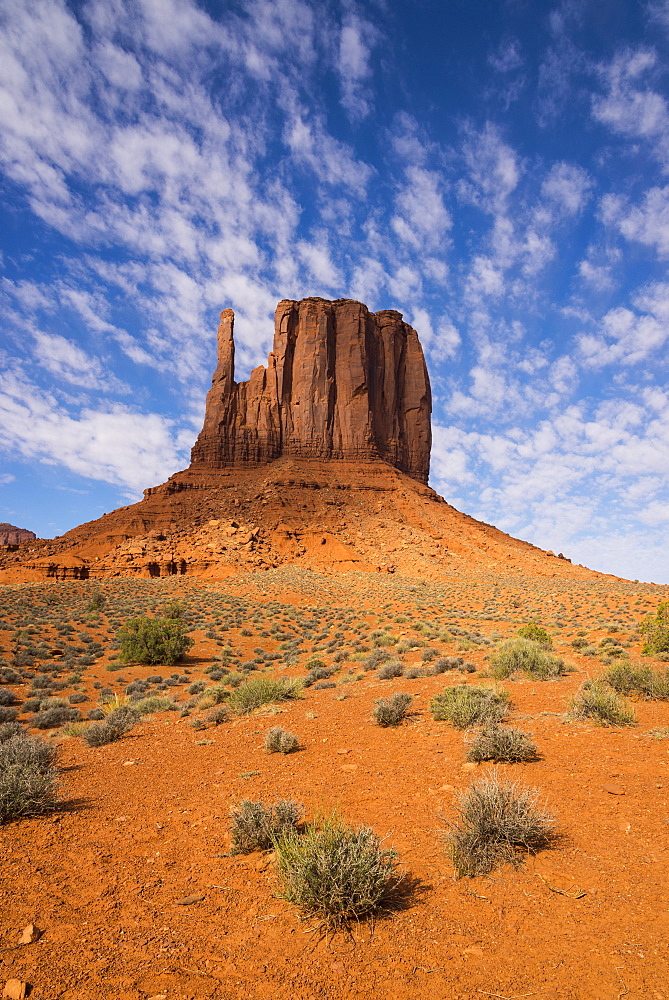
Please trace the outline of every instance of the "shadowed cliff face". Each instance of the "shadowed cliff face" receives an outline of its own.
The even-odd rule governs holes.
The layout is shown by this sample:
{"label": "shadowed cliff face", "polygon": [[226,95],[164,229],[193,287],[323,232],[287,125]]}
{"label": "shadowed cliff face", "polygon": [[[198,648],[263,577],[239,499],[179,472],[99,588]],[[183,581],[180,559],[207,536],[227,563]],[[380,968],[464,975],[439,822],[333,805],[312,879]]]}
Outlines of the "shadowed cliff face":
{"label": "shadowed cliff face", "polygon": [[316,297],[297,301],[282,300],[276,308],[274,341],[267,367],[256,367],[247,382],[234,383],[234,313],[229,309],[222,312],[218,333],[218,364],[207,400],[204,426],[192,451],[192,466],[222,467],[241,464],[262,464],[284,455],[309,458],[359,460],[382,459],[423,483],[428,479],[431,442],[431,394],[426,365],[416,332],[393,310],[372,313],[361,303],[350,300],[327,301]]}

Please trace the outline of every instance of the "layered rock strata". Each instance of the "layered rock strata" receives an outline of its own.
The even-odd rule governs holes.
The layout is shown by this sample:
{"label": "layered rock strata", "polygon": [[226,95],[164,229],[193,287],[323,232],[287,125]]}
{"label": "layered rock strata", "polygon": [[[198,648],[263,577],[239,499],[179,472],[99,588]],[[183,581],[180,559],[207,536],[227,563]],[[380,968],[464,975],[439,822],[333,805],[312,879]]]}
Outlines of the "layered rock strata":
{"label": "layered rock strata", "polygon": [[230,308],[222,311],[218,331],[218,363],[207,399],[204,426],[192,451],[191,469],[263,464],[282,456],[328,460],[368,461],[379,458],[422,482],[427,482],[431,443],[431,391],[424,357],[417,335],[397,311],[387,310],[372,314],[362,303],[346,299],[331,301],[309,297],[300,301],[283,300],[276,306],[274,343],[266,367],[255,368],[247,382],[234,382],[234,313]]}

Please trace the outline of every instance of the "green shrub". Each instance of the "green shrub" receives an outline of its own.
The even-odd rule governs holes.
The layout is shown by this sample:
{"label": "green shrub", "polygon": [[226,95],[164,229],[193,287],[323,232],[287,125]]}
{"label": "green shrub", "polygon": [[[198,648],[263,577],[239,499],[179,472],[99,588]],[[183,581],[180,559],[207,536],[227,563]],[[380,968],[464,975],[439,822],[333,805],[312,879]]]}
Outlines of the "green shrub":
{"label": "green shrub", "polygon": [[536,622],[529,622],[518,630],[517,635],[522,638],[538,643],[542,648],[547,649],[552,648],[552,641],[548,632]]}
{"label": "green shrub", "polygon": [[185,625],[176,618],[159,618],[137,617],[131,620],[118,631],[117,638],[120,645],[119,659],[124,663],[135,662],[145,664],[173,664],[180,660],[193,644],[192,640],[186,633]]}
{"label": "green shrub", "polygon": [[521,671],[538,680],[546,680],[564,675],[566,671],[564,661],[547,652],[536,642],[530,639],[520,638],[506,641],[490,656],[491,670],[493,676],[499,679],[507,678],[517,671]]}
{"label": "green shrub", "polygon": [[303,810],[294,800],[279,800],[269,807],[260,801],[243,800],[230,811],[232,844],[232,853],[236,854],[269,849],[273,843],[273,839],[288,830],[294,830],[300,820]]}
{"label": "green shrub", "polygon": [[372,714],[377,724],[383,727],[395,726],[400,724],[405,717],[409,707],[414,699],[409,694],[397,692],[389,698],[376,699]]}
{"label": "green shrub", "polygon": [[669,676],[665,673],[656,672],[649,665],[641,665],[635,666],[625,663],[616,663],[609,668],[602,679],[619,694],[637,694],[648,699],[669,699]]}
{"label": "green shrub", "polygon": [[457,877],[484,875],[500,864],[508,862],[516,866],[523,862],[521,851],[532,853],[549,846],[554,839],[553,818],[538,805],[540,790],[520,788],[516,783],[505,783],[494,773],[477,782],[459,796],[458,805],[459,820],[447,832],[447,849],[455,868]]}
{"label": "green shrub", "polygon": [[479,762],[492,760],[496,762],[515,763],[532,761],[538,759],[537,748],[528,735],[520,730],[493,724],[484,728],[470,743],[467,754],[467,761]]}
{"label": "green shrub", "polygon": [[290,829],[274,838],[277,872],[281,885],[280,897],[296,905],[305,916],[318,919],[332,929],[344,926],[375,911],[398,885],[402,877],[396,871],[397,855],[394,850],[382,850],[379,837],[368,828],[348,828],[335,816],[319,824],[309,825],[302,836]]}
{"label": "green shrub", "polygon": [[56,754],[55,748],[48,746],[40,740],[22,735],[16,735],[0,744],[0,823],[26,816],[39,815],[53,810],[57,805],[57,771],[54,765]]}
{"label": "green shrub", "polygon": [[457,685],[446,689],[431,700],[430,709],[436,721],[448,721],[458,728],[463,729],[479,723],[483,724],[500,720],[505,717],[508,711],[509,696],[506,692],[486,687],[477,687],[466,685]]}
{"label": "green shrub", "polygon": [[246,681],[234,690],[230,696],[229,703],[233,711],[239,714],[245,714],[265,705],[284,700],[299,698],[302,685],[298,680],[260,676]]}
{"label": "green shrub", "polygon": [[635,724],[635,717],[633,707],[622,698],[610,687],[601,680],[595,681],[585,681],[570,703],[570,714],[575,718],[589,718],[601,725],[623,726]]}
{"label": "green shrub", "polygon": [[299,748],[299,741],[298,737],[278,726],[269,729],[265,738],[264,746],[267,753],[273,753],[278,752],[284,754],[288,754]]}
{"label": "green shrub", "polygon": [[646,636],[646,641],[641,652],[648,655],[669,654],[669,601],[660,602],[655,616],[648,616],[639,628],[640,633]]}

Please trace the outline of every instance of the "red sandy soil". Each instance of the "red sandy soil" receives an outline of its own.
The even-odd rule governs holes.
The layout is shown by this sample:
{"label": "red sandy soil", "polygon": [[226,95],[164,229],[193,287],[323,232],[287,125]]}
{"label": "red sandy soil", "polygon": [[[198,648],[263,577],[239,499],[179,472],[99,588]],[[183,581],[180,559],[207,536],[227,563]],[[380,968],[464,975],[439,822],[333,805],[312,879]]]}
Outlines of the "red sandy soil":
{"label": "red sandy soil", "polygon": [[[667,666],[641,658],[637,622],[667,597],[667,589],[605,580],[487,579],[484,575],[437,584],[361,573],[326,575],[277,571],[217,583],[187,581],[102,582],[108,602],[100,616],[84,611],[93,584],[16,585],[1,590],[2,616],[11,628],[36,621],[36,639],[59,643],[45,616],[50,606],[94,638],[105,636],[111,605],[180,597],[207,618],[210,595],[244,598],[243,621],[224,635],[245,660],[256,646],[278,651],[276,638],[258,635],[280,613],[273,604],[265,624],[252,623],[252,610],[273,602],[318,614],[353,608],[355,622],[384,623],[394,637],[415,636],[416,620],[504,639],[533,617],[544,624],[574,671],[557,681],[540,682],[517,678],[503,682],[514,703],[508,722],[533,734],[542,758],[533,764],[497,766],[499,774],[540,790],[561,837],[553,848],[484,877],[456,879],[442,840],[447,823],[456,817],[456,796],[492,766],[466,764],[463,733],[431,717],[429,700],[451,683],[480,684],[491,647],[465,641],[462,653],[479,672],[382,681],[371,671],[346,684],[341,678],[360,663],[345,661],[334,689],[306,689],[301,699],[200,730],[177,711],[146,716],[132,733],[116,743],[92,750],[79,738],[47,733],[60,747],[62,808],[52,815],[11,822],[2,827],[2,879],[0,895],[0,988],[12,978],[31,984],[34,1000],[199,1000],[203,998],[268,1000],[394,1000],[538,997],[542,1000],[669,1000],[667,938],[669,927],[669,709],[667,701],[635,701],[637,726],[618,729],[565,719],[569,699],[584,679],[603,673],[601,656],[584,656],[570,645],[579,630],[597,647],[605,635],[621,640],[633,661]],[[230,807],[245,797],[270,802],[278,796],[303,802],[307,818],[336,809],[351,824],[368,825],[398,851],[406,886],[404,905],[326,938],[276,895],[279,888],[271,854],[230,855]],[[195,681],[221,648],[200,626],[187,659],[175,668],[130,666],[107,672],[110,650],[85,671],[79,686],[96,704],[96,679],[120,692],[129,680],[187,668]],[[405,690],[414,696],[411,717],[397,729],[378,727],[371,718],[375,698]],[[290,755],[264,753],[264,733],[277,723],[299,736],[302,749]],[[43,933],[37,942],[13,949],[23,927],[32,921]],[[443,637],[425,640],[446,655],[457,654],[460,639]],[[2,654],[10,661],[15,642],[11,629],[0,631]],[[286,674],[303,677],[311,642]],[[404,654],[405,665],[419,664],[421,649]],[[8,685],[21,699],[27,697],[25,686]],[[339,627],[350,639],[350,622]]]}

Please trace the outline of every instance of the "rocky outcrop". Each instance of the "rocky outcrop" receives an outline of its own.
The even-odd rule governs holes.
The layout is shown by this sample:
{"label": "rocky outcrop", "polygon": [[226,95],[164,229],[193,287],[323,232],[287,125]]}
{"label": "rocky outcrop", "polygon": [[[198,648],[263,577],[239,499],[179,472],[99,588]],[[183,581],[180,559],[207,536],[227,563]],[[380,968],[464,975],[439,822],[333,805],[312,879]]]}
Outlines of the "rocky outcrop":
{"label": "rocky outcrop", "polygon": [[0,545],[4,546],[11,545],[18,545],[24,542],[30,541],[34,541],[36,537],[35,533],[27,529],[19,528],[3,521],[0,525]]}
{"label": "rocky outcrop", "polygon": [[431,443],[431,395],[428,375],[418,336],[397,311],[387,310],[372,314],[362,303],[346,299],[331,301],[309,297],[300,301],[283,300],[276,306],[274,344],[266,367],[255,368],[247,382],[234,382],[234,312],[229,309],[222,311],[218,331],[218,364],[207,400],[204,426],[193,449],[191,469],[264,464],[282,456],[328,460],[366,461],[380,458],[419,481],[427,483]]}

